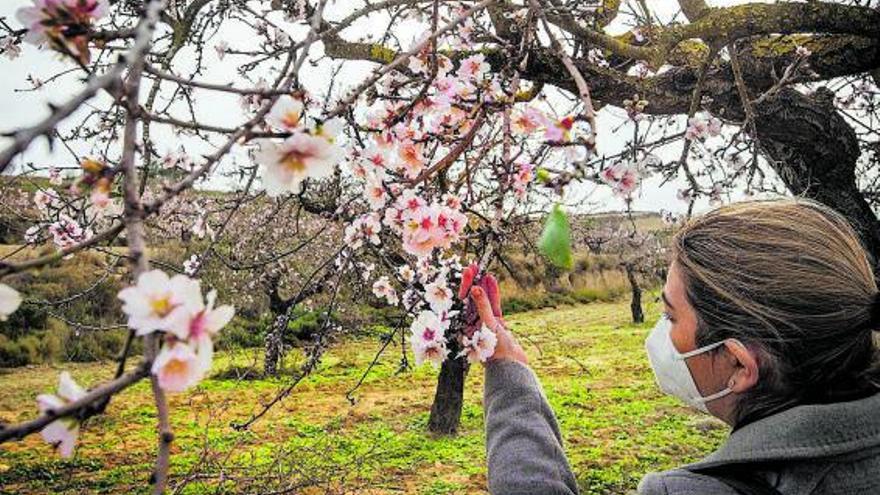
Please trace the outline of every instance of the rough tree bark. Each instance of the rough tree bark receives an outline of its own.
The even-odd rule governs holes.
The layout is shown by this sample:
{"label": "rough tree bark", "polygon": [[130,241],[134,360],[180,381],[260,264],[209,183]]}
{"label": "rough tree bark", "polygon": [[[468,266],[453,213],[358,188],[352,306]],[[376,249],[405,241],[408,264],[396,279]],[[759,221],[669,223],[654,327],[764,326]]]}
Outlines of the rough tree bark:
{"label": "rough tree bark", "polygon": [[[464,385],[469,366],[465,358],[449,358],[442,363],[428,424],[429,431],[440,434],[455,434],[459,428],[463,401]],[[450,357],[454,356],[460,351],[454,344],[450,349]]]}
{"label": "rough tree bark", "polygon": [[855,131],[834,108],[830,91],[821,89],[811,96],[806,96],[793,89],[786,89],[756,107],[756,131],[762,149],[770,164],[792,194],[817,200],[835,209],[847,218],[860,235],[867,251],[877,260],[880,255],[880,224],[856,183],[855,169],[860,152]]}
{"label": "rough tree bark", "polygon": [[644,313],[642,308],[641,299],[642,291],[638,281],[635,268],[632,263],[625,263],[623,264],[631,290],[631,302],[630,304],[632,319],[634,323],[644,323]]}
{"label": "rough tree bark", "polygon": [[283,335],[288,323],[288,316],[286,311],[275,316],[271,330],[267,334],[265,340],[264,373],[265,377],[277,376],[279,363],[283,355]]}

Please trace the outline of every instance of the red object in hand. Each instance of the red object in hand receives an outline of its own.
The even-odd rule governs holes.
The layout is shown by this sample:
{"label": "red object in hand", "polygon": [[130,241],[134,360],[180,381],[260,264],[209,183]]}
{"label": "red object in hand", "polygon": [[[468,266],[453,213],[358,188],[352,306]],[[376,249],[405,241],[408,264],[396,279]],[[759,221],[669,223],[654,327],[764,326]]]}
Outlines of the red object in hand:
{"label": "red object in hand", "polygon": [[482,323],[473,302],[472,298],[468,297],[473,287],[480,287],[486,294],[491,306],[492,311],[495,317],[499,318],[502,317],[500,299],[500,292],[496,278],[491,273],[487,273],[481,276],[479,266],[475,263],[473,263],[462,271],[461,282],[458,294],[465,306],[465,334],[469,336],[479,329]]}
{"label": "red object in hand", "polygon": [[487,273],[485,276],[481,277],[480,285],[485,291],[492,307],[492,311],[495,317],[502,317],[500,299],[500,292],[497,281],[491,273]]}
{"label": "red object in hand", "polygon": [[479,275],[479,267],[476,263],[472,263],[462,271],[461,282],[458,294],[459,299],[465,302],[467,302],[468,295],[476,277]]}

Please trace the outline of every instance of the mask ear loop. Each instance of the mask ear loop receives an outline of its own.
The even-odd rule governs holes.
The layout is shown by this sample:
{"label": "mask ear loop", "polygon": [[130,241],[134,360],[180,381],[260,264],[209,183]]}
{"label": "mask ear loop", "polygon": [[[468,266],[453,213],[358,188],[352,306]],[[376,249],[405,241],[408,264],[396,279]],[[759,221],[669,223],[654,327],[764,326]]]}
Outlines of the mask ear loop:
{"label": "mask ear loop", "polygon": [[[738,339],[734,338],[730,338],[684,353],[679,353],[676,357],[681,360],[710,351],[723,345],[727,342],[730,341],[734,342],[744,349],[747,349],[745,345]],[[693,397],[694,400],[704,404],[726,396],[732,393],[732,388],[728,386],[723,389],[710,395]]]}
{"label": "mask ear loop", "polygon": [[677,353],[676,358],[680,360],[684,360],[691,357],[704,353],[721,346],[725,343],[725,341],[721,341],[683,353]]}
{"label": "mask ear loop", "polygon": [[683,353],[677,353],[676,358],[683,360],[709,351],[719,347],[730,341],[737,343],[741,348],[747,349],[745,345],[739,340],[735,338],[728,338],[721,341],[705,346]]}

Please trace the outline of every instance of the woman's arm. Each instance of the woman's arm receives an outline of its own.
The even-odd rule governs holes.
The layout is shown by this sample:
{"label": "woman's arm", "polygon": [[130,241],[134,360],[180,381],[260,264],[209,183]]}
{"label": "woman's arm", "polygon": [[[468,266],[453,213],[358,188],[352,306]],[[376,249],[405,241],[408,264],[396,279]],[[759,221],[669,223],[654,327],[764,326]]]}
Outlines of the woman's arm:
{"label": "woman's arm", "polygon": [[497,341],[494,353],[485,366],[484,403],[486,425],[489,491],[494,495],[572,495],[578,493],[576,481],[565,456],[558,424],[535,375],[528,366],[526,354],[503,324],[494,278],[488,286],[495,303],[491,303],[483,287],[474,286],[470,293],[481,322],[495,332]]}
{"label": "woman's arm", "polygon": [[526,365],[516,361],[504,359],[489,361],[485,368],[485,381],[484,398],[487,444],[489,490],[494,495],[552,494],[571,495],[578,493],[577,484],[566,459],[556,418],[546,400],[535,375]]}

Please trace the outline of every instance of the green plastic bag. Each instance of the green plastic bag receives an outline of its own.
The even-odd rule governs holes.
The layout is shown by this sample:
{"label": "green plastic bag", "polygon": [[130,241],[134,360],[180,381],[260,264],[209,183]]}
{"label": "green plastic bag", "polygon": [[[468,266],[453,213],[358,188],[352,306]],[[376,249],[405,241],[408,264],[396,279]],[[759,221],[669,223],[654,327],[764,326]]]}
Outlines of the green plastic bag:
{"label": "green plastic bag", "polygon": [[546,219],[542,234],[538,246],[541,253],[554,265],[559,268],[566,270],[571,270],[573,266],[573,260],[571,244],[571,233],[568,219],[566,214],[557,203]]}

